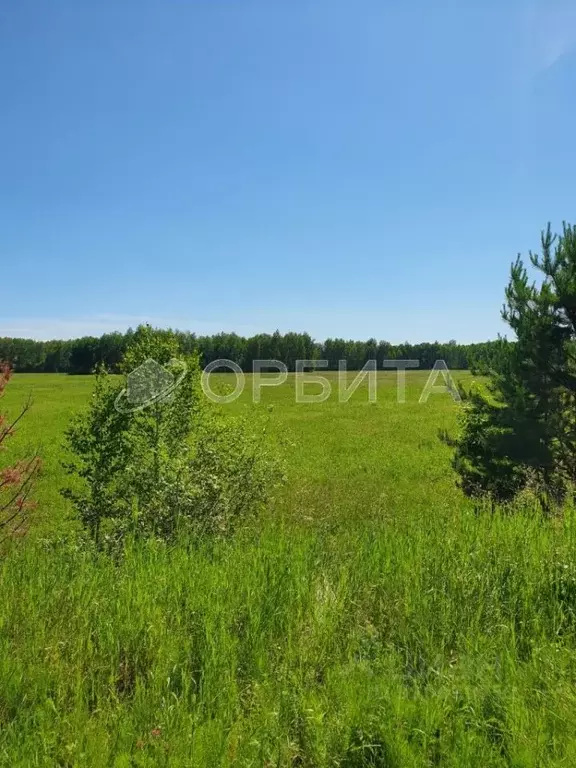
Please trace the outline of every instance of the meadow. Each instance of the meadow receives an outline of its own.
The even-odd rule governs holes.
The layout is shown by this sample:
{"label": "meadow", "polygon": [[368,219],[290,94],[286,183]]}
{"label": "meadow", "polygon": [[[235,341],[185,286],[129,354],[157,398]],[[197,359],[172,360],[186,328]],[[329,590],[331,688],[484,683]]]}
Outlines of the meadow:
{"label": "meadow", "polygon": [[[296,403],[294,374],[281,386],[262,386],[260,403],[252,403],[252,376],[247,375],[244,391],[235,402],[218,407],[232,415],[244,414],[256,420],[264,431],[263,440],[272,440],[285,460],[288,481],[273,511],[275,517],[287,515],[301,520],[330,521],[397,515],[406,510],[427,510],[431,503],[445,505],[461,502],[449,465],[450,452],[438,439],[438,429],[455,427],[457,408],[449,394],[431,394],[426,404],[417,403],[429,376],[429,371],[407,372],[406,403],[397,403],[397,380],[395,372],[378,372],[377,402],[369,403],[367,383],[363,382],[346,404],[338,402],[338,377],[330,372],[324,374],[333,387],[330,398],[324,404]],[[44,467],[37,494],[40,505],[38,524],[59,524],[68,509],[58,490],[67,482],[61,465],[64,458],[64,432],[71,418],[87,404],[93,387],[93,377],[52,374],[20,374],[15,376],[2,405],[13,414],[30,395],[33,404],[11,445],[14,455],[25,456],[37,452],[42,458]],[[212,374],[213,389],[222,394],[230,393],[235,383],[234,377],[224,374]],[[321,390],[316,384],[306,385],[306,394],[316,394]],[[468,372],[455,372],[454,379],[466,381],[470,379]],[[350,372],[348,378],[349,385],[357,374]]]}
{"label": "meadow", "polygon": [[[19,455],[38,449],[45,463],[37,488],[38,510],[30,533],[1,562],[0,641],[0,762],[12,766],[380,766],[576,766],[576,519],[572,510],[544,519],[527,498],[492,514],[466,500],[456,486],[448,448],[438,440],[438,429],[455,429],[458,407],[448,394],[433,394],[425,404],[417,403],[428,373],[407,373],[406,403],[397,403],[395,373],[379,374],[377,403],[369,403],[364,385],[343,405],[335,396],[320,404],[296,404],[293,376],[280,387],[263,389],[261,403],[252,404],[249,386],[237,402],[220,407],[231,414],[245,414],[286,459],[286,481],[266,510],[227,541],[182,540],[174,547],[152,542],[131,546],[119,562],[78,545],[75,520],[58,491],[65,484],[63,434],[70,417],[90,398],[92,379],[45,374],[15,376],[4,402],[12,410],[31,392],[35,402],[13,443]],[[465,371],[454,378],[471,379]]]}

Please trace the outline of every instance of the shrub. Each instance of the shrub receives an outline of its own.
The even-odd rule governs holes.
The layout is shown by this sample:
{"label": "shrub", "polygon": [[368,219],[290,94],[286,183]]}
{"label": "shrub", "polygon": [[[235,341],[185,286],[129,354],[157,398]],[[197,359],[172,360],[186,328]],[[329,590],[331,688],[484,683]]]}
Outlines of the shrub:
{"label": "shrub", "polygon": [[[40,467],[40,460],[36,455],[28,459],[0,469],[0,541],[4,542],[7,538],[23,533],[26,529],[28,513],[31,507],[30,496],[34,479]],[[0,450],[4,450],[8,439],[14,435],[16,426],[31,407],[29,399],[16,417],[11,422],[5,413],[0,412]],[[6,387],[11,377],[11,369],[7,363],[0,363],[0,398],[3,397]]]}
{"label": "shrub", "polygon": [[98,368],[91,406],[72,423],[67,432],[67,441],[74,458],[66,468],[81,481],[63,492],[72,501],[84,525],[98,544],[113,540],[121,542],[127,534],[169,540],[182,528],[222,533],[231,531],[237,521],[261,505],[280,475],[277,462],[265,452],[254,434],[241,421],[221,418],[210,404],[204,401],[200,386],[200,369],[197,356],[180,358],[176,335],[141,326],[136,332],[122,362],[122,377],[113,377],[102,367]]}

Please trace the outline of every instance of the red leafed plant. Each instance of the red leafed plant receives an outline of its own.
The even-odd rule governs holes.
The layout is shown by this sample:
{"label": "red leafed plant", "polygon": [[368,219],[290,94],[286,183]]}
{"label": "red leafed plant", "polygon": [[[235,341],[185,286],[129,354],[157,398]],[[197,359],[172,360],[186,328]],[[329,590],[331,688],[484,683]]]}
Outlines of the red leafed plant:
{"label": "red leafed plant", "polygon": [[[0,468],[0,543],[10,537],[24,533],[26,528],[28,513],[33,504],[29,499],[34,479],[40,469],[40,460],[38,456],[33,457],[17,463],[11,466]],[[29,399],[16,418],[10,421],[4,413],[0,412],[0,451],[4,451],[6,447],[6,441],[14,435],[16,426],[31,407]],[[6,387],[11,377],[11,370],[9,364],[0,362],[0,399],[3,395]]]}

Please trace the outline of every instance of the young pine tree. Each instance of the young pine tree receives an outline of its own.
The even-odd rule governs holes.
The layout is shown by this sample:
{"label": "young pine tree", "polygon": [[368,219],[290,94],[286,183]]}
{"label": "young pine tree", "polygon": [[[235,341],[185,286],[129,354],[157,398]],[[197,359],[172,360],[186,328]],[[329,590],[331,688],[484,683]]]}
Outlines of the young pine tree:
{"label": "young pine tree", "polygon": [[530,262],[543,278],[538,282],[531,281],[520,255],[512,266],[502,316],[517,337],[515,343],[501,341],[498,352],[493,359],[487,387],[474,386],[470,392],[461,392],[464,402],[460,433],[455,437],[442,436],[455,449],[453,463],[464,491],[471,496],[489,495],[494,501],[508,501],[524,488],[534,489],[543,507],[559,502],[573,489],[576,478],[576,229],[564,223],[561,235],[553,236],[549,226],[541,235],[542,255],[530,253]]}

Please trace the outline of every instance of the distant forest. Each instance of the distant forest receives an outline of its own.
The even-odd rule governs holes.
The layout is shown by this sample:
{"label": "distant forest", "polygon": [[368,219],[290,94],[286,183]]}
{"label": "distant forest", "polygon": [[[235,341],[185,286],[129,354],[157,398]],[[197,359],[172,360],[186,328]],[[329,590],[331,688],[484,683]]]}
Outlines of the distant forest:
{"label": "distant forest", "polygon": [[[190,332],[168,330],[164,333],[175,335],[184,354],[198,351],[203,366],[221,358],[235,361],[245,372],[251,372],[254,359],[273,359],[282,361],[293,371],[296,359],[325,359],[329,361],[329,370],[338,370],[338,360],[346,360],[348,370],[359,370],[369,359],[377,359],[379,368],[383,359],[418,359],[423,370],[431,368],[436,360],[443,359],[450,369],[482,369],[490,363],[499,348],[507,342],[501,340],[470,344],[459,344],[454,341],[412,344],[408,343],[394,344],[372,338],[366,341],[355,341],[332,337],[322,343],[316,342],[308,333],[260,334],[247,338],[231,333],[222,333],[210,336],[198,336]],[[85,337],[73,340],[45,342],[18,338],[0,338],[0,361],[8,361],[17,372],[90,374],[98,363],[104,363],[112,372],[117,369],[134,331],[130,329],[125,333],[115,332],[96,337]]]}

